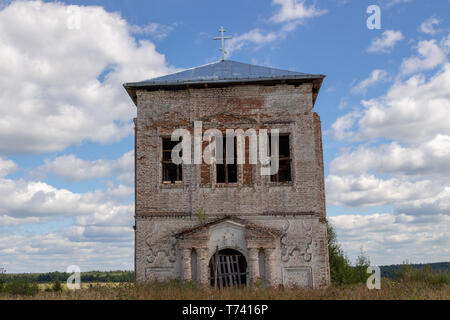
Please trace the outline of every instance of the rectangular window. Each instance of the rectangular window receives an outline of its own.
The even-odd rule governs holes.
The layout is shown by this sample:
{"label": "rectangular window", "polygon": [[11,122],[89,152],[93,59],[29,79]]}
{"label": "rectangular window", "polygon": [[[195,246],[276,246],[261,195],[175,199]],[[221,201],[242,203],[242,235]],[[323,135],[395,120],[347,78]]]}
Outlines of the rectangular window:
{"label": "rectangular window", "polygon": [[[223,139],[223,159],[222,164],[216,164],[217,179],[217,183],[237,183],[237,141],[236,137],[232,138],[234,142],[233,144],[234,153],[232,150],[234,161],[227,161],[227,156],[226,139]],[[220,160],[217,158],[218,162]],[[226,163],[231,162],[233,163]]]}
{"label": "rectangular window", "polygon": [[[291,167],[290,144],[290,135],[279,135],[279,170],[277,174],[271,176],[271,182],[288,182],[292,181],[291,176]],[[271,138],[269,135],[269,150],[271,150]]]}
{"label": "rectangular window", "polygon": [[[162,138],[162,181],[164,184],[168,184],[181,183],[183,179],[182,176],[182,165],[177,165],[172,162],[172,151],[177,144],[181,141],[171,141],[171,138]],[[182,154],[179,155],[182,156]]]}

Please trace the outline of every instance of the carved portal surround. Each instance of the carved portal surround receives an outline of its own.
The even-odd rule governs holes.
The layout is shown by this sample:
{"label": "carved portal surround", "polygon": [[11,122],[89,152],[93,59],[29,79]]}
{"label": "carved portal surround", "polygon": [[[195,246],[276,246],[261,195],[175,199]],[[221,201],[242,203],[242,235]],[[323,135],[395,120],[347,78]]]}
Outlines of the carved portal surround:
{"label": "carved portal surround", "polygon": [[[253,285],[264,276],[263,280],[270,284],[274,283],[277,264],[276,257],[277,243],[280,243],[280,237],[281,233],[277,230],[262,227],[254,225],[242,219],[229,217],[215,221],[210,223],[186,230],[176,235],[178,249],[181,254],[181,275],[183,280],[188,281],[194,280],[206,285],[208,285],[210,272],[209,267],[210,260],[217,250],[233,249],[239,252],[246,258],[248,269],[247,285]],[[265,270],[265,275],[260,274],[261,269]],[[192,256],[196,256],[196,261],[192,261]],[[192,270],[196,270],[196,275],[192,274]],[[265,259],[261,261],[261,254]],[[259,265],[264,262],[264,266]],[[194,263],[197,267],[192,267]]]}
{"label": "carved portal surround", "polygon": [[[196,281],[208,286],[210,273],[209,266],[211,258],[218,250],[231,249],[238,251],[245,257],[248,269],[247,283],[252,286],[259,280],[263,280],[265,284],[275,286],[281,283],[285,285],[294,284],[308,286],[312,286],[311,264],[312,260],[312,225],[309,223],[286,219],[280,226],[280,230],[258,225],[236,217],[224,217],[208,223],[195,226],[162,238],[156,238],[148,237],[146,241],[147,247],[147,279],[151,277],[160,280],[166,280],[170,278],[179,278],[185,281]],[[281,276],[279,271],[283,270]]]}

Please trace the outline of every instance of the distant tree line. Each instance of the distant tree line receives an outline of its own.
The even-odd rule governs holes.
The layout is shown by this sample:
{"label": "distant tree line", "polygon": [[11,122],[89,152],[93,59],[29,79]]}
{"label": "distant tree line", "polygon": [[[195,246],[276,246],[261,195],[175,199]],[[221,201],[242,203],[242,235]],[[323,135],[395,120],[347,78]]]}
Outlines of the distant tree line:
{"label": "distant tree line", "polygon": [[406,265],[410,266],[411,271],[415,271],[420,270],[426,268],[430,268],[436,273],[448,273],[450,270],[450,262],[445,262],[425,264],[410,264],[406,261],[404,264],[398,265],[382,266],[380,267],[383,278],[389,278],[394,280],[398,280],[401,276],[406,264]]}
{"label": "distant tree line", "polygon": [[[91,271],[89,272],[81,272],[81,281],[91,283],[115,283],[134,282],[134,271],[109,271],[105,272],[101,271]],[[6,282],[13,280],[20,280],[39,283],[52,283],[57,281],[64,282],[72,275],[68,273],[56,272],[51,272],[49,273],[34,273],[12,274],[5,274],[1,275],[2,280]]]}

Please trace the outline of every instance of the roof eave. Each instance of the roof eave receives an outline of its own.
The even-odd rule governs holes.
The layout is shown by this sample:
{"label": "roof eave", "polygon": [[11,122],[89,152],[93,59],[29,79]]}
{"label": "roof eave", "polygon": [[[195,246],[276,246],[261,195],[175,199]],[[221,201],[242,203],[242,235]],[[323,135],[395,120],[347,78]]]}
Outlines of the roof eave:
{"label": "roof eave", "polygon": [[312,81],[317,80],[319,81],[317,90],[318,92],[326,75],[318,74],[320,75],[305,75],[299,76],[279,77],[275,78],[265,77],[250,79],[235,79],[213,80],[189,81],[176,81],[154,82],[150,81],[125,83],[123,86],[137,107],[137,101],[136,90],[143,89],[167,89],[184,87],[199,86],[217,85],[236,84],[265,83],[263,82],[276,82],[283,83],[289,81]]}

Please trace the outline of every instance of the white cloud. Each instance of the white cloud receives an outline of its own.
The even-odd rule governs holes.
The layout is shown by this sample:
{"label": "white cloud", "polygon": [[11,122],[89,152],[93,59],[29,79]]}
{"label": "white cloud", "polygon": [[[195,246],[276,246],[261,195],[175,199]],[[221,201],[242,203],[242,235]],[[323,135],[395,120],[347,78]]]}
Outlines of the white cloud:
{"label": "white cloud", "polygon": [[31,177],[41,179],[50,173],[60,176],[69,181],[76,181],[93,179],[98,178],[104,178],[118,176],[119,181],[126,183],[133,184],[134,182],[134,151],[131,151],[124,154],[123,156],[116,160],[104,160],[102,159],[90,161],[78,158],[74,155],[66,155],[58,157],[51,161],[47,159],[43,165],[39,167],[31,173]]}
{"label": "white cloud", "polygon": [[407,74],[423,70],[433,69],[447,61],[446,52],[436,42],[436,40],[432,40],[419,42],[417,51],[421,57],[412,57],[407,59],[403,61],[401,68],[403,73]]}
{"label": "white cloud", "polygon": [[378,69],[374,69],[371,73],[369,77],[363,80],[357,85],[353,88],[352,87],[352,92],[354,93],[358,93],[365,92],[369,87],[374,85],[379,82],[386,81],[388,80],[388,75],[386,71]]}
{"label": "white cloud", "polygon": [[354,134],[351,129],[352,129],[355,123],[359,118],[361,114],[357,111],[353,111],[351,112],[344,115],[345,116],[338,117],[336,121],[331,125],[333,135],[336,139],[341,140],[345,139],[352,138]]}
{"label": "white cloud", "polygon": [[403,35],[400,31],[390,30],[386,30],[382,35],[380,38],[377,38],[373,40],[369,48],[368,47],[368,52],[374,53],[375,52],[390,52],[397,42],[400,41],[404,39]]}
{"label": "white cloud", "polygon": [[445,214],[450,216],[450,186],[447,186],[438,193],[432,196],[424,198],[415,198],[398,204],[396,210],[399,212],[408,212],[409,214],[420,215],[426,215]]}
{"label": "white cloud", "polygon": [[390,174],[423,177],[428,177],[433,174],[436,178],[443,175],[450,175],[450,136],[446,135],[438,135],[431,140],[415,145],[403,146],[396,142],[375,147],[361,147],[352,152],[347,152],[342,154],[333,160],[330,165],[330,171],[335,174],[356,174],[373,170],[379,174]]}
{"label": "white cloud", "polygon": [[432,197],[442,189],[437,186],[433,186],[432,182],[428,180],[415,182],[412,182],[406,179],[392,178],[386,180],[377,177],[371,174],[363,174],[357,176],[351,175],[337,175],[331,174],[326,177],[327,199],[330,204],[339,206],[358,207],[383,206],[396,204],[414,199],[424,199]]}
{"label": "white cloud", "polygon": [[327,13],[327,10],[322,9],[318,9],[313,5],[307,5],[305,0],[273,0],[272,3],[274,5],[281,6],[278,12],[271,17],[271,21],[278,23],[283,23],[295,21],[299,21],[304,20],[309,18],[318,17]]}
{"label": "white cloud", "polygon": [[18,169],[17,164],[10,160],[5,160],[0,157],[0,178],[4,177],[12,173]]}
{"label": "white cloud", "polygon": [[[446,120],[450,118],[450,97],[448,88],[450,87],[450,63],[440,60],[440,67],[432,76],[428,78],[421,74],[416,74],[405,80],[398,78],[385,95],[377,98],[362,101],[363,108],[348,113],[338,118],[332,126],[333,135],[338,139],[352,139],[365,140],[379,138],[386,138],[411,143],[420,143],[433,139],[438,135],[450,135],[450,122]],[[441,41],[442,48],[446,48],[447,40]],[[408,64],[411,71],[418,68],[411,68],[412,64]],[[424,65],[418,69],[425,69]],[[443,49],[447,55],[449,53]],[[432,41],[427,43],[436,43]]]}
{"label": "white cloud", "polygon": [[439,25],[441,21],[435,17],[430,17],[430,18],[423,22],[420,26],[420,31],[427,34],[433,35],[437,33],[437,31],[434,27]]}
{"label": "white cloud", "polygon": [[385,213],[381,214],[361,215],[344,215],[328,218],[336,228],[339,241],[350,258],[354,262],[362,245],[374,265],[382,265],[397,264],[406,260],[416,263],[428,263],[446,261],[450,258],[449,231],[450,217],[446,215],[436,215],[429,219],[421,217],[402,214],[394,214]]}
{"label": "white cloud", "polygon": [[172,70],[167,67],[164,55],[157,52],[154,44],[148,41],[136,41],[130,34],[130,25],[116,13],[109,13],[100,7],[88,6],[77,7],[80,11],[80,30],[72,30],[66,27],[70,13],[67,6],[61,3],[46,3],[39,1],[15,1],[0,11],[0,84],[2,91],[0,98],[0,152],[13,153],[60,151],[68,146],[88,140],[95,142],[106,143],[117,141],[132,133],[132,120],[136,111],[121,85],[124,82],[141,80],[168,73]]}
{"label": "white cloud", "polygon": [[[110,195],[101,191],[79,194],[63,189],[58,189],[42,182],[27,181],[22,179],[20,180],[0,179],[0,206],[0,215],[6,215],[17,218],[30,217],[49,217],[62,216],[71,217],[96,214],[108,216],[118,208],[128,207],[128,205],[119,204],[116,200],[122,200],[124,191],[120,189]],[[116,199],[112,196],[120,195],[120,199]]]}
{"label": "white cloud", "polygon": [[[0,259],[2,266],[10,272],[46,272],[58,270],[63,271],[70,265],[78,265],[85,271],[91,270],[132,269],[133,245],[133,222],[134,204],[121,204],[122,199],[133,192],[132,188],[123,185],[113,186],[106,191],[97,191],[79,194],[63,189],[58,189],[42,182],[19,180],[0,179],[0,247]],[[68,227],[66,223],[61,224],[61,219],[72,221]],[[55,229],[55,225],[62,225]]]}
{"label": "white cloud", "polygon": [[133,231],[131,227],[125,228],[103,228],[99,230],[92,228],[76,227],[78,228],[67,229],[63,232],[53,232],[44,234],[28,235],[0,233],[0,259],[2,266],[9,272],[53,272],[57,270],[64,273],[69,265],[79,265],[82,271],[101,270],[133,270]]}
{"label": "white cloud", "polygon": [[256,28],[238,36],[234,36],[231,40],[227,42],[227,52],[231,53],[240,49],[247,45],[256,45],[257,48],[267,44],[275,41],[285,36],[286,35],[274,32],[263,33],[260,29]]}
{"label": "white cloud", "polygon": [[306,20],[326,14],[328,10],[318,9],[313,5],[307,5],[305,0],[273,0],[272,5],[281,7],[276,13],[272,15],[269,21],[276,24],[282,24],[281,29],[275,31],[265,32],[258,28],[253,29],[240,35],[235,35],[226,45],[226,51],[230,54],[248,45],[254,45],[258,49],[261,47],[285,38],[288,34],[296,29],[298,25],[303,24]]}

